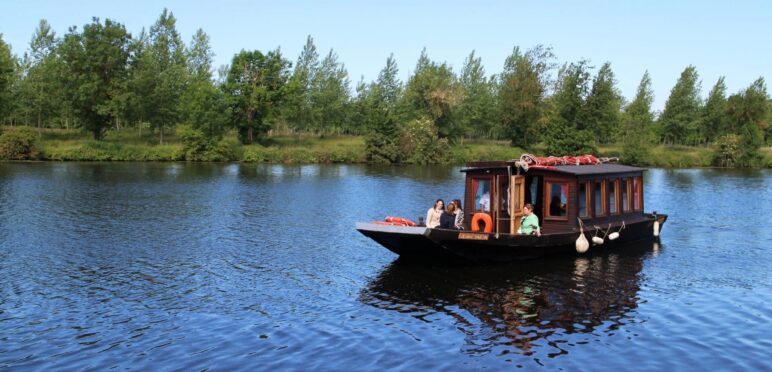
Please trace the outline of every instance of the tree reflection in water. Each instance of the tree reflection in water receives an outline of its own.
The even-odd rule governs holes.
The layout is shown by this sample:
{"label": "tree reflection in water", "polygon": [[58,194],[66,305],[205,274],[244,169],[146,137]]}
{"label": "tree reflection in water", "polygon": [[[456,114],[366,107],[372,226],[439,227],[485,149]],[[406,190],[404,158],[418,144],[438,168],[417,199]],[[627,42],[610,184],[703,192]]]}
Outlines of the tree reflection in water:
{"label": "tree reflection in water", "polygon": [[360,294],[360,302],[379,308],[408,314],[428,322],[431,316],[438,313],[452,316],[458,329],[464,333],[465,340],[464,351],[470,354],[484,354],[503,348],[530,356],[537,345],[548,345],[551,349],[547,356],[554,357],[568,353],[568,347],[588,343],[600,333],[613,334],[626,324],[636,322],[635,313],[639,301],[640,277],[644,261],[652,256],[652,242],[627,246],[623,249],[576,257],[557,257],[536,261],[527,261],[504,265],[449,267],[396,261],[384,269]]}

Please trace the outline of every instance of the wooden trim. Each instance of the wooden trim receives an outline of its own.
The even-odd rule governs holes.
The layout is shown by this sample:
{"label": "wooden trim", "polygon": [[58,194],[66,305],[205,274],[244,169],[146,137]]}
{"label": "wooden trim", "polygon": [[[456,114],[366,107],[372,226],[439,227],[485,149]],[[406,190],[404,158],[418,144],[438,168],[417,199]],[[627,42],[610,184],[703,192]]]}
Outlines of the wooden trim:
{"label": "wooden trim", "polygon": [[[593,212],[592,216],[595,218],[600,217],[604,217],[608,215],[608,205],[607,186],[606,188],[607,180],[600,178],[592,180],[592,204]],[[595,203],[596,199],[595,188],[596,184],[600,184],[600,211],[595,210]]]}
{"label": "wooden trim", "polygon": [[577,213],[579,217],[583,219],[587,219],[592,218],[592,207],[591,203],[592,201],[590,197],[592,191],[591,186],[591,181],[579,181],[577,185],[577,203],[581,202],[580,201],[581,195],[581,185],[585,185],[585,215],[581,215],[581,211],[578,204],[577,207]]}

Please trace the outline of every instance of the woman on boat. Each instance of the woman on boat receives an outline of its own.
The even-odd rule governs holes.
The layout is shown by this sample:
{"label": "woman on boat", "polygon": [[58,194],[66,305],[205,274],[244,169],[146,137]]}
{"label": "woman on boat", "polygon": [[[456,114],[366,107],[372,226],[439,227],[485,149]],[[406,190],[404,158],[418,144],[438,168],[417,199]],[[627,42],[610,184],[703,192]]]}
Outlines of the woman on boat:
{"label": "woman on boat", "polygon": [[455,205],[456,212],[455,213],[455,227],[460,230],[463,230],[464,218],[464,214],[460,199],[454,199],[451,203]]}
{"label": "woman on boat", "polygon": [[519,234],[525,234],[527,235],[534,234],[537,236],[541,235],[540,231],[538,218],[533,212],[533,205],[530,203],[526,203],[523,208],[524,215],[521,219],[520,226],[517,232]]}
{"label": "woman on boat", "polygon": [[441,199],[437,199],[434,206],[427,211],[426,226],[430,228],[437,228],[440,224],[440,218],[444,210],[444,201]]}
{"label": "woman on boat", "polygon": [[445,229],[456,229],[455,221],[456,215],[455,216],[456,206],[452,201],[447,207],[446,211],[441,214],[440,219],[440,223],[439,227]]}

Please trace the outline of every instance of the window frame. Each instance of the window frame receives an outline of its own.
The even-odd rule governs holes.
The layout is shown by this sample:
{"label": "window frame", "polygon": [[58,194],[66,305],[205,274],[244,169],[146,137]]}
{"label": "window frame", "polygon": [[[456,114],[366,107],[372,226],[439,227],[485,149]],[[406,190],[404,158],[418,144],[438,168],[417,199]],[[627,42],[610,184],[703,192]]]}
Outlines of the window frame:
{"label": "window frame", "polygon": [[620,187],[619,182],[619,178],[614,178],[606,180],[609,183],[613,183],[614,187],[614,194],[613,196],[614,200],[614,204],[615,210],[611,211],[611,192],[607,187],[607,196],[605,199],[609,200],[607,209],[609,215],[612,216],[621,214],[621,207],[619,202],[620,200],[620,193],[619,191]]}
{"label": "window frame", "polygon": [[[624,194],[620,193],[621,209],[621,213],[629,213],[633,211],[632,204],[632,177],[622,177],[619,179],[620,187],[620,192],[623,188],[621,186],[624,182]],[[624,199],[621,197],[624,196]]]}
{"label": "window frame", "polygon": [[[545,220],[558,221],[568,221],[570,209],[570,204],[569,200],[570,198],[571,182],[564,180],[555,180],[557,179],[547,180],[545,178],[544,207],[544,211],[543,215]],[[564,216],[554,216],[550,215],[551,199],[551,185],[566,185],[566,207]]]}
{"label": "window frame", "polygon": [[632,195],[634,204],[633,205],[633,211],[643,211],[643,195],[642,180],[642,176],[634,176],[633,179],[633,186],[637,195]]}

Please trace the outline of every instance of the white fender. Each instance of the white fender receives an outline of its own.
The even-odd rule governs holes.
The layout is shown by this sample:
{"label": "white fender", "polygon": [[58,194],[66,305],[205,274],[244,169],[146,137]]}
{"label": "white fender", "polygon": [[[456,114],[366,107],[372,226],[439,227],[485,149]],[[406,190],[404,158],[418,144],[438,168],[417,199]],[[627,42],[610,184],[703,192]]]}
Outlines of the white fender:
{"label": "white fender", "polygon": [[575,245],[576,247],[576,251],[579,253],[586,253],[589,248],[589,243],[583,232],[582,232],[576,241]]}
{"label": "white fender", "polygon": [[653,225],[653,235],[654,237],[658,237],[660,234],[660,225],[658,221],[655,221]]}
{"label": "white fender", "polygon": [[592,238],[592,242],[596,245],[602,245],[604,243],[604,239],[596,236]]}
{"label": "white fender", "polygon": [[613,240],[617,239],[620,235],[619,232],[614,232],[610,234],[609,234],[608,238],[613,241]]}

